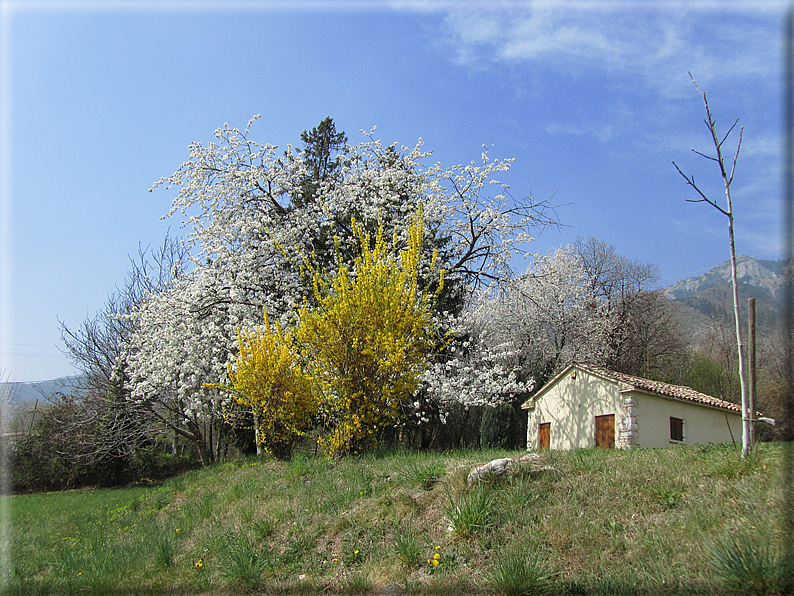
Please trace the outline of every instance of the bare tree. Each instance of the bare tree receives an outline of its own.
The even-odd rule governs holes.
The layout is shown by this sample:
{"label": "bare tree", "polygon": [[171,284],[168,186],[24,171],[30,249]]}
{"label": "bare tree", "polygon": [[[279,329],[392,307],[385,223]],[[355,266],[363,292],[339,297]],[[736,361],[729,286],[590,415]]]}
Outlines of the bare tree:
{"label": "bare tree", "polygon": [[126,341],[134,330],[134,321],[128,317],[141,302],[164,289],[183,271],[187,260],[187,251],[182,243],[167,236],[162,245],[153,250],[140,248],[136,259],[131,259],[131,268],[124,283],[109,296],[104,308],[93,317],[87,319],[76,329],[71,329],[61,321],[61,334],[69,356],[76,368],[82,372],[74,389],[78,399],[70,395],[56,394],[50,398],[61,406],[59,411],[70,413],[60,421],[63,431],[72,437],[70,449],[84,463],[129,456],[141,445],[153,441],[159,421],[145,407],[128,399],[125,351]]}
{"label": "bare tree", "polygon": [[696,184],[694,175],[688,176],[672,161],[676,169],[686,181],[698,194],[700,198],[696,199],[685,199],[690,202],[706,202],[728,218],[734,313],[738,355],[739,375],[741,390],[742,424],[742,457],[746,459],[750,449],[750,432],[751,416],[748,405],[748,391],[746,379],[743,334],[740,315],[734,233],[734,219],[730,189],[733,181],[737,161],[742,141],[743,127],[740,128],[739,139],[730,169],[726,169],[726,164],[722,151],[722,146],[738,123],[738,118],[721,140],[716,131],[716,125],[709,107],[706,95],[698,86],[691,73],[689,73],[692,80],[705,105],[707,117],[704,121],[710,132],[716,151],[716,156],[708,155],[693,149],[695,153],[718,164],[724,185],[727,208],[721,207],[716,201],[709,198]]}
{"label": "bare tree", "polygon": [[686,354],[686,345],[678,329],[676,307],[658,290],[653,290],[652,286],[659,280],[658,269],[655,265],[632,260],[616,252],[614,246],[594,237],[583,239],[578,237],[573,247],[587,272],[593,299],[601,303],[606,315],[605,320],[610,326],[606,339],[609,345],[606,365],[614,370],[638,376],[667,380],[672,370]]}

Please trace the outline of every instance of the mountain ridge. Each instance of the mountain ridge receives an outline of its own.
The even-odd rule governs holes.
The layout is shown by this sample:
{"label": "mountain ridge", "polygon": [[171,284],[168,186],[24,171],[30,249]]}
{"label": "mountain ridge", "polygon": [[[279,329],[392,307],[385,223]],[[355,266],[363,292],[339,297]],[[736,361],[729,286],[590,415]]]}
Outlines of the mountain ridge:
{"label": "mountain ridge", "polygon": [[42,399],[45,399],[54,393],[60,392],[68,395],[76,391],[79,387],[81,376],[68,376],[51,380],[41,381],[22,382],[10,381],[0,383],[0,391],[10,391],[12,401],[20,403]]}
{"label": "mountain ridge", "polygon": [[[683,322],[686,327],[697,330],[717,319],[733,321],[733,295],[731,275],[731,264],[729,259],[700,275],[687,278],[661,288],[662,293],[680,306]],[[786,269],[791,265],[784,260],[777,261],[761,260],[741,254],[736,256],[737,266],[737,276],[740,306],[740,315],[746,324],[748,312],[748,298],[756,298],[756,319],[759,329],[771,329],[779,325],[782,319],[782,303],[786,278]]]}
{"label": "mountain ridge", "polygon": [[[784,260],[776,261],[760,260],[740,254],[736,256],[737,266],[737,276],[739,284],[748,284],[765,289],[776,296],[785,282],[785,265]],[[702,275],[690,277],[665,287],[661,289],[668,297],[675,300],[688,297],[722,282],[731,283],[731,264],[729,260],[714,267]]]}

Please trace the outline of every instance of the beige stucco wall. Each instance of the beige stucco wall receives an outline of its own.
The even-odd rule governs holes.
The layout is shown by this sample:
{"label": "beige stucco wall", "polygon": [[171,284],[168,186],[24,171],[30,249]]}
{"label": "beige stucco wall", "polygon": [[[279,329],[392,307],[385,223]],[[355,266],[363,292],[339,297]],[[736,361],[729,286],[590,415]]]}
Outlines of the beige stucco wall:
{"label": "beige stucco wall", "polygon": [[600,415],[615,414],[616,447],[620,428],[626,414],[626,408],[623,404],[623,398],[616,384],[608,382],[577,369],[575,380],[571,376],[571,372],[562,377],[537,402],[534,409],[528,411],[527,449],[537,449],[539,423],[550,422],[550,449],[563,450],[595,446],[595,417]]}
{"label": "beige stucco wall", "polygon": [[670,417],[684,419],[685,444],[725,443],[731,441],[731,433],[728,428],[728,423],[736,441],[741,441],[741,416],[737,413],[728,412],[681,401],[667,399],[648,394],[633,392],[632,396],[637,400],[637,442],[639,447],[665,447],[670,445]]}

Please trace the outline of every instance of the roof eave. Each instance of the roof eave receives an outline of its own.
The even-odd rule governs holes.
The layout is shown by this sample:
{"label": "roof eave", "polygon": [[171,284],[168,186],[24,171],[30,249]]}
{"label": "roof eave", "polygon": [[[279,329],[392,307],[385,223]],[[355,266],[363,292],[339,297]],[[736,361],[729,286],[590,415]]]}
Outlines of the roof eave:
{"label": "roof eave", "polygon": [[631,389],[621,390],[621,393],[639,393],[651,396],[694,405],[734,414],[741,415],[741,412],[734,409],[721,406],[716,404],[712,404],[691,399],[687,399],[636,387]]}

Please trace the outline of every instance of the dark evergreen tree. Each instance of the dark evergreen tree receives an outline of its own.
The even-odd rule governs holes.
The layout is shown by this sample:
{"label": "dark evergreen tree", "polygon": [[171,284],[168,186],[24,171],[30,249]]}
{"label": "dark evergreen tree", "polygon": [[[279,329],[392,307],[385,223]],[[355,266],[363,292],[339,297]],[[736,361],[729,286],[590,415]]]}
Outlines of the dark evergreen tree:
{"label": "dark evergreen tree", "polygon": [[301,181],[299,193],[293,199],[293,207],[304,207],[315,200],[322,184],[335,176],[339,168],[339,164],[336,155],[346,144],[348,139],[343,131],[337,133],[333,119],[327,116],[319,125],[308,132],[304,130],[299,137],[304,144],[303,159],[309,174]]}

